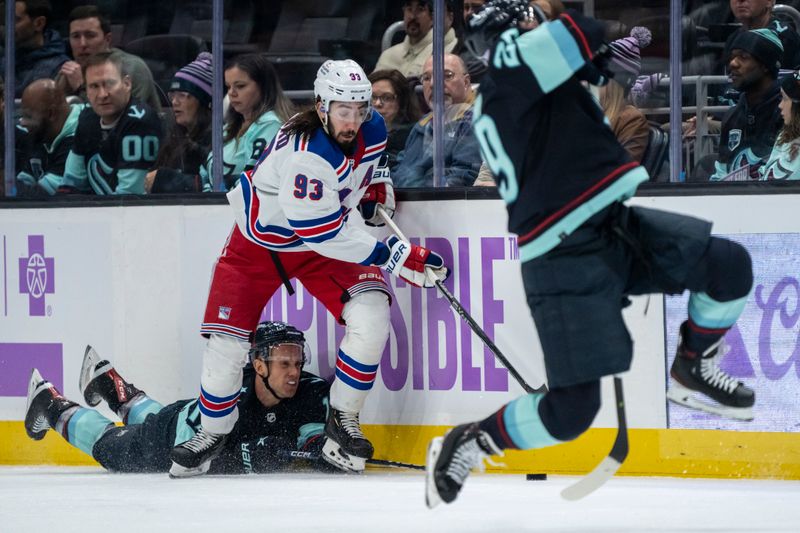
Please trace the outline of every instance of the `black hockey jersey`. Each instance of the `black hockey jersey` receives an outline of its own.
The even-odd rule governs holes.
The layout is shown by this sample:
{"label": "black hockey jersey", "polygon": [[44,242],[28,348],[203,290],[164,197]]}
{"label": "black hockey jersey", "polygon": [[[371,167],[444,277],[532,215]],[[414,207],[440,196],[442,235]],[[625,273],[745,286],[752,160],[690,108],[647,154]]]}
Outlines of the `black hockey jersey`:
{"label": "black hockey jersey", "polygon": [[100,118],[91,107],[86,108],[80,115],[73,148],[67,160],[62,186],[85,192],[92,191],[96,194],[144,194],[144,177],[156,159],[162,134],[162,124],[156,113],[146,105],[132,100],[113,128],[105,129],[101,126]]}
{"label": "black hockey jersey", "polygon": [[484,159],[497,179],[500,194],[507,204],[510,231],[518,235],[521,261],[526,261],[546,253],[595,213],[612,203],[632,196],[639,184],[649,178],[647,172],[629,157],[615,137],[595,97],[586,89],[575,75],[587,63],[578,44],[560,19],[522,34],[515,28],[507,30],[492,50],[488,72],[482,81],[473,121]]}
{"label": "black hockey jersey", "polygon": [[50,196],[54,194],[63,177],[66,161],[72,147],[79,117],[85,106],[81,104],[71,104],[69,113],[59,134],[50,143],[44,143],[21,125],[17,125],[15,142],[16,150],[17,196],[24,197]]}
{"label": "black hockey jersey", "polygon": [[[235,474],[269,472],[283,469],[299,460],[310,460],[312,467],[321,470],[333,470],[321,456],[321,449],[324,443],[324,429],[328,408],[329,383],[312,374],[302,371],[298,389],[294,397],[269,408],[263,406],[257,399],[254,386],[257,375],[249,364],[244,370],[242,390],[238,402],[240,416],[220,455],[213,460],[209,472],[219,474]],[[134,473],[167,472],[172,464],[170,454],[174,446],[192,438],[200,426],[200,413],[197,399],[176,401],[147,416],[141,424],[115,427],[105,432],[92,448],[92,456],[109,471]]]}

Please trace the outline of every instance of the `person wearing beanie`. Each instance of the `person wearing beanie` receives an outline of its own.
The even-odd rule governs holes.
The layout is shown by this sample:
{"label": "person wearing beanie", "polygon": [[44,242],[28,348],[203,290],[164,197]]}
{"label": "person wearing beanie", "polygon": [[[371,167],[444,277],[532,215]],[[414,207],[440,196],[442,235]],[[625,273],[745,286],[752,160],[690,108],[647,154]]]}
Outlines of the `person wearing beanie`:
{"label": "person wearing beanie", "polygon": [[733,40],[743,33],[758,29],[769,29],[775,32],[782,43],[783,49],[780,60],[782,68],[792,69],[800,67],[800,37],[795,28],[783,21],[777,19],[773,14],[773,9],[776,0],[730,0],[730,9],[736,21],[741,23],[741,27],[729,36],[726,42],[723,57],[728,58],[732,49]]}
{"label": "person wearing beanie", "polygon": [[644,114],[631,103],[628,97],[632,86],[641,72],[641,49],[649,45],[652,38],[651,33],[646,27],[638,26],[631,30],[630,36],[612,42],[609,46],[611,50],[609,70],[615,75],[608,84],[599,88],[600,103],[608,119],[614,134],[633,160],[641,162],[649,142],[649,124]]}
{"label": "person wearing beanie", "polygon": [[177,192],[201,192],[200,169],[211,148],[211,128],[212,116],[211,111],[213,78],[212,55],[207,52],[201,52],[196,59],[176,72],[170,84],[168,95],[174,120],[171,124],[169,133],[159,152],[153,168],[147,175],[145,182],[145,190],[150,193]]}
{"label": "person wearing beanie", "polygon": [[781,84],[781,98],[779,106],[784,125],[780,132],[767,162],[759,169],[759,180],[800,180],[800,72],[794,72],[793,74],[784,78]]}
{"label": "person wearing beanie", "polygon": [[732,181],[758,179],[758,170],[769,155],[783,122],[778,106],[781,97],[779,85],[776,80],[783,48],[778,35],[768,29],[759,29],[741,33],[733,39],[729,64],[729,74],[733,88],[741,92],[737,104],[727,112],[723,119],[718,158],[714,165],[714,172],[710,177],[710,181]]}

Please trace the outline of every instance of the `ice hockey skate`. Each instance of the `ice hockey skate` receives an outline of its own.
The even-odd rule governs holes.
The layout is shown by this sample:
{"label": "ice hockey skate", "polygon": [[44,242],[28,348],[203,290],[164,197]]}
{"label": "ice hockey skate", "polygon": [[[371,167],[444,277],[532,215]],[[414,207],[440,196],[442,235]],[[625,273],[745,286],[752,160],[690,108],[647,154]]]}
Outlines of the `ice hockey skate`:
{"label": "ice hockey skate", "polygon": [[59,418],[64,412],[73,407],[78,407],[78,404],[66,398],[48,381],[43,378],[38,370],[34,368],[31,373],[28,390],[24,425],[29,438],[36,440],[43,439],[48,429],[55,428]]}
{"label": "ice hockey skate", "polygon": [[172,465],[169,472],[170,478],[180,478],[191,477],[205,474],[209,470],[212,460],[217,457],[222,450],[227,439],[228,434],[214,434],[200,428],[194,437],[183,443],[174,447],[171,453]]}
{"label": "ice hockey skate", "polygon": [[[687,407],[730,418],[747,421],[752,420],[755,395],[753,390],[720,370],[718,360],[725,353],[723,339],[708,348],[700,357],[687,358],[682,335],[670,373],[672,379],[666,398],[676,403]],[[684,324],[680,328],[683,333]]]}
{"label": "ice hockey skate", "polygon": [[365,468],[366,461],[372,458],[374,451],[372,444],[365,437],[360,426],[358,413],[346,412],[331,408],[325,427],[326,442],[323,448],[323,455],[325,460],[338,468],[352,472],[362,472]]}
{"label": "ice hockey skate", "polygon": [[488,433],[481,430],[476,422],[458,426],[449,431],[444,437],[436,437],[429,443],[426,461],[426,505],[432,509],[442,502],[451,503],[456,499],[471,470],[476,467],[483,471],[485,459],[492,455],[503,455]]}
{"label": "ice hockey skate", "polygon": [[143,392],[121,377],[112,364],[107,360],[102,359],[91,346],[87,345],[81,368],[79,380],[79,389],[87,404],[93,407],[98,405],[101,401],[105,401],[114,412],[124,420],[127,413],[121,412],[123,406]]}

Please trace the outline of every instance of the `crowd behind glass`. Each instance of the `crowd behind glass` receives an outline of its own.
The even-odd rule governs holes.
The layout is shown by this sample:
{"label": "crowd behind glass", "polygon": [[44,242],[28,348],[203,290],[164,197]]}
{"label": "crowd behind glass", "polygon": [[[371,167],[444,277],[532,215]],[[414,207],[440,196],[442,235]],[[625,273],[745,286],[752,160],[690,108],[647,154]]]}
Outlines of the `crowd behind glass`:
{"label": "crowd behind glass", "polygon": [[[485,58],[475,57],[463,43],[464,20],[481,7],[484,0],[403,0],[379,2],[288,2],[226,1],[223,29],[224,101],[213,102],[212,0],[179,2],[111,0],[93,2],[26,0],[15,2],[13,101],[0,108],[13,116],[14,138],[3,137],[6,157],[13,155],[15,172],[0,181],[3,196],[48,198],[68,194],[145,194],[225,191],[236,185],[239,174],[252,168],[286,119],[312,103],[315,70],[326,58],[353,58],[363,66],[373,86],[372,107],[383,116],[390,136],[386,152],[395,187],[452,187],[495,186],[494,178],[482,160],[471,126],[474,99],[486,69]],[[644,165],[654,182],[684,181],[703,182],[800,179],[800,57],[799,14],[791,0],[777,6],[770,0],[682,1],[682,108],[680,129],[670,128],[670,1],[583,1],[537,0],[531,2],[549,20],[569,9],[583,10],[606,22],[614,79],[599,91],[599,101],[615,134],[630,156]],[[433,80],[440,75],[444,86],[444,175],[434,181],[433,140]],[[434,5],[445,5],[443,72],[433,71]],[[223,105],[224,121],[221,177],[213,169],[212,110]],[[673,173],[669,161],[670,131],[681,131],[681,169]],[[0,71],[9,80],[4,59]]]}

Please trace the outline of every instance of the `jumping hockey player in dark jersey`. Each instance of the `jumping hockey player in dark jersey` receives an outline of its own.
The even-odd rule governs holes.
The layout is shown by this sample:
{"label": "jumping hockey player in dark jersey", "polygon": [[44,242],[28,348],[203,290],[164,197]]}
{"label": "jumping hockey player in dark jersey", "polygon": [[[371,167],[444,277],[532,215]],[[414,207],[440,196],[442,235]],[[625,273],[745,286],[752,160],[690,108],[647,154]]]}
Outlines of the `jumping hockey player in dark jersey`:
{"label": "jumping hockey player in dark jersey", "polygon": [[80,114],[73,147],[67,159],[64,176],[58,192],[93,192],[98,195],[113,194],[145,194],[144,183],[146,174],[156,159],[162,134],[162,124],[156,113],[147,105],[131,99],[131,78],[124,70],[124,65],[121,56],[110,53],[101,53],[89,58],[84,68],[88,96],[91,106]]}
{"label": "jumping hockey player in dark jersey", "polygon": [[[298,465],[297,461],[311,460],[311,466],[324,470],[333,470],[331,466],[320,458],[328,407],[328,382],[301,370],[306,360],[304,335],[292,326],[278,322],[259,323],[250,354],[251,364],[245,368],[241,394],[238,400],[240,418],[219,456],[210,465],[209,473],[226,474],[256,473],[288,469]],[[87,347],[82,367],[79,387],[88,405],[95,406],[103,399],[126,425],[118,427],[95,410],[81,407],[63,396],[34,369],[31,376],[24,427],[34,440],[42,439],[49,428],[53,428],[71,444],[89,454],[109,471],[136,473],[169,471],[171,465],[170,452],[175,445],[190,440],[201,421],[197,400],[182,400],[164,407],[121,377],[111,363],[101,359],[91,347]]]}
{"label": "jumping hockey player in dark jersey", "polygon": [[523,395],[482,421],[461,425],[430,443],[427,460],[426,501],[429,507],[455,500],[472,467],[479,466],[485,457],[509,449],[534,449],[574,440],[589,428],[600,407],[600,377],[628,371],[632,356],[632,342],[621,314],[629,295],[691,291],[687,320],[680,326],[681,339],[671,373],[673,381],[668,398],[692,406],[702,405],[691,394],[714,400],[713,411],[743,419],[751,418],[754,392],[721,371],[716,362],[722,337],[742,311],[752,284],[751,257],[741,245],[710,235],[711,223],[690,217],[623,204],[649,176],[617,142],[598,103],[585,85],[602,86],[611,75],[602,24],[570,10],[553,22],[535,21],[527,0],[491,0],[468,21],[468,42],[479,57],[490,49],[488,72],[482,81],[473,124],[487,164],[497,178],[500,193],[507,204],[510,230],[519,236],[523,284],[543,349],[549,392]]}

